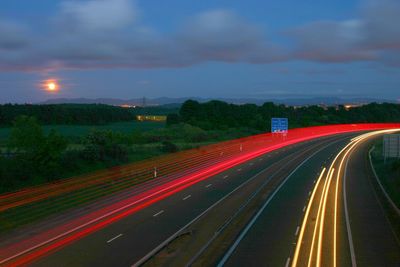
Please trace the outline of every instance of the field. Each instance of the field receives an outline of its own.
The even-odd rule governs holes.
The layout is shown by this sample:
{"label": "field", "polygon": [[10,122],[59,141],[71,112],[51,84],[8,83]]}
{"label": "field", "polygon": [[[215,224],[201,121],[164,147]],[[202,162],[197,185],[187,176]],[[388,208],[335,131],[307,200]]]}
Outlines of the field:
{"label": "field", "polygon": [[[43,127],[43,128],[47,134],[51,129],[55,129],[59,133],[69,139],[75,140],[80,137],[85,135],[94,129],[103,130],[111,130],[115,132],[126,133],[130,133],[134,131],[148,131],[165,127],[165,123],[159,122],[144,121],[144,122],[133,121],[131,122],[122,122],[96,126],[90,125],[48,125]],[[11,128],[0,128],[0,145],[4,146],[9,136]]]}

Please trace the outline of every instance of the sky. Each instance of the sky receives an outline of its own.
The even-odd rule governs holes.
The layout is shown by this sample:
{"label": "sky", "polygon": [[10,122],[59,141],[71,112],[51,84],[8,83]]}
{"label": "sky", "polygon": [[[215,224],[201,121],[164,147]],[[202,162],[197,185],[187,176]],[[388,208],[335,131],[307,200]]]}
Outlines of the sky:
{"label": "sky", "polygon": [[[333,96],[346,98],[361,97],[400,100],[400,0],[269,0],[265,1],[209,0],[196,1],[178,0],[161,1],[147,0],[1,0],[0,5],[0,103],[34,103],[53,98],[119,98],[124,99],[149,97],[260,98],[310,97]],[[43,88],[50,79],[58,84],[57,90],[50,92]]]}

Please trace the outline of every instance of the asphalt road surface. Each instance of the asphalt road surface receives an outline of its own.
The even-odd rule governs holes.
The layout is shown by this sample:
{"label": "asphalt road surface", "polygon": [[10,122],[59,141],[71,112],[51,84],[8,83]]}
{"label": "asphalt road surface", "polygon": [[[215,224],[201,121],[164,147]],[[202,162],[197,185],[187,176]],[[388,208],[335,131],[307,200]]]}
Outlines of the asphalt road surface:
{"label": "asphalt road surface", "polygon": [[348,170],[346,182],[349,216],[354,247],[355,259],[358,266],[400,266],[400,241],[396,235],[388,219],[381,203],[383,200],[379,198],[374,184],[376,182],[367,157],[368,147],[367,142],[354,152],[348,164]]}

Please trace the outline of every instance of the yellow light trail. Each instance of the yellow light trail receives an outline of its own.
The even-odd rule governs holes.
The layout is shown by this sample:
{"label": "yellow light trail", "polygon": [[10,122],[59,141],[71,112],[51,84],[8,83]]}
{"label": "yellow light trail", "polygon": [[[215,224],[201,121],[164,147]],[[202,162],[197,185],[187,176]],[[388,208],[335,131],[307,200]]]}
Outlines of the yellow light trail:
{"label": "yellow light trail", "polygon": [[[333,164],[344,150],[348,147],[349,147],[351,143],[349,143],[337,154],[332,163],[328,171],[321,196],[321,197],[318,209],[316,222],[315,224],[310,252],[308,263],[308,267],[310,267],[312,262],[312,259],[314,248],[315,237],[317,232],[320,214],[321,206],[323,199],[324,194],[326,189],[325,184],[326,186],[329,177],[331,177],[331,173],[333,172]],[[310,206],[312,205],[312,201],[310,200],[309,204]],[[299,239],[300,241],[300,236]],[[292,265],[295,266],[297,265]]]}
{"label": "yellow light trail", "polygon": [[[311,206],[311,202],[312,203],[319,184],[326,170],[326,168],[324,167],[320,175],[314,188],[311,196],[310,201],[308,205],[306,210],[305,215],[301,228],[299,236],[299,240],[302,240],[304,233]],[[300,250],[301,246],[301,243],[298,242],[296,246],[296,248],[292,264],[292,267],[296,266]]]}
{"label": "yellow light trail", "polygon": [[337,242],[337,223],[338,197],[338,192],[339,182],[341,166],[340,164],[337,174],[336,183],[335,193],[335,197],[334,216],[334,232],[333,251],[333,266],[336,267],[337,263],[336,259],[337,253],[337,248],[336,250]]}
{"label": "yellow light trail", "polygon": [[[318,227],[318,221],[319,221],[322,204],[322,200],[323,200],[321,197],[319,204],[317,213],[316,222],[314,228],[310,252],[308,263],[308,267],[310,267],[312,262],[312,258],[314,249],[314,244],[317,231]],[[328,179],[326,178],[324,183],[323,190],[321,196],[324,195],[324,191],[325,192]],[[329,177],[330,173],[331,170],[329,170],[327,174],[327,177]]]}
{"label": "yellow light trail", "polygon": [[333,174],[335,169],[333,168],[332,168],[329,176],[328,181],[327,187],[324,193],[323,200],[322,216],[321,217],[319,229],[319,234],[317,252],[317,258],[316,263],[317,261],[317,267],[320,267],[321,265],[321,257],[322,243],[323,231],[325,219],[325,214],[326,208],[327,198],[329,191],[330,186]]}
{"label": "yellow light trail", "polygon": [[[366,133],[351,139],[347,145],[337,153],[328,170],[322,192],[319,202],[316,221],[314,229],[311,247],[309,253],[308,266],[311,266],[317,229],[319,230],[318,239],[316,266],[321,266],[322,252],[323,228],[324,228],[326,208],[326,204],[328,200],[328,195],[334,171],[334,167],[340,156],[344,154],[340,161],[339,166],[337,170],[334,197],[334,217],[333,228],[334,226],[333,235],[333,266],[337,267],[337,229],[338,207],[338,196],[341,174],[343,171],[343,165],[350,153],[357,145],[371,137],[381,134],[399,131],[400,129],[392,129],[390,130],[383,130]],[[326,170],[325,167],[319,176],[318,181],[314,187],[312,195],[308,204],[305,216],[304,216],[302,225],[291,266],[296,267],[300,253],[306,227],[310,211],[313,204],[315,195],[319,184]]]}

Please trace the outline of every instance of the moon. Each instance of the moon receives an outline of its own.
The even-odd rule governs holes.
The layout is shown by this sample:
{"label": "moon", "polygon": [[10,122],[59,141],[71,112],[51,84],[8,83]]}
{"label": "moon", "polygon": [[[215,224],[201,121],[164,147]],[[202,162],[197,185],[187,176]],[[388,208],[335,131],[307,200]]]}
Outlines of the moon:
{"label": "moon", "polygon": [[49,92],[57,92],[59,90],[59,86],[56,80],[46,80],[43,85],[44,85],[44,89]]}
{"label": "moon", "polygon": [[52,82],[48,83],[47,87],[48,85],[48,90],[53,91],[56,89],[56,84]]}

